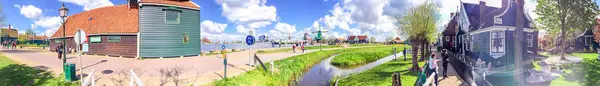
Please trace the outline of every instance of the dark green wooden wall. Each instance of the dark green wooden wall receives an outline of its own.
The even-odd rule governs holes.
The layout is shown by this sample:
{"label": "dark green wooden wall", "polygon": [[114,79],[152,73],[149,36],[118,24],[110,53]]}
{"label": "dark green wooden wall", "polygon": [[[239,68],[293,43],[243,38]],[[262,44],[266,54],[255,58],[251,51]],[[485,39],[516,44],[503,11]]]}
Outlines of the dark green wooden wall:
{"label": "dark green wooden wall", "polygon": [[[140,33],[140,57],[174,57],[181,56],[198,55],[200,52],[200,11],[196,10],[181,8],[176,9],[181,11],[180,16],[180,20],[179,24],[169,24],[165,23],[165,14],[164,9],[171,9],[174,7],[159,6],[145,5],[140,7],[139,13]],[[188,33],[189,39],[187,43],[183,43],[183,33]]]}

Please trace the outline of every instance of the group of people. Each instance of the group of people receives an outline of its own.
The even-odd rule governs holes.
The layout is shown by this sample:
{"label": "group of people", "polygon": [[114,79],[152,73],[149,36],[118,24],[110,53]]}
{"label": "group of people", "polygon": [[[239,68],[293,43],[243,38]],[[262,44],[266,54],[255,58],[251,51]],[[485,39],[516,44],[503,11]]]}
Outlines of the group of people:
{"label": "group of people", "polygon": [[[432,54],[431,57],[430,56],[428,63],[427,61],[429,68],[425,70],[427,70],[427,76],[430,76],[431,74],[435,74],[434,79],[435,86],[438,86],[438,80],[437,82],[438,78],[437,63],[436,55],[434,54]],[[447,68],[449,61],[449,56],[447,51],[446,50],[442,50],[441,56],[442,58],[442,62],[443,70],[442,72],[443,78],[448,78],[447,73]]]}
{"label": "group of people", "polygon": [[296,47],[300,45],[301,47],[302,53],[304,53],[305,49],[304,45],[305,47],[305,44],[303,43],[299,44],[297,43],[293,45],[292,46],[293,51],[295,54],[296,50]]}
{"label": "group of people", "polygon": [[2,41],[3,48],[6,49],[16,49],[17,43],[16,41],[4,41],[3,43]]}

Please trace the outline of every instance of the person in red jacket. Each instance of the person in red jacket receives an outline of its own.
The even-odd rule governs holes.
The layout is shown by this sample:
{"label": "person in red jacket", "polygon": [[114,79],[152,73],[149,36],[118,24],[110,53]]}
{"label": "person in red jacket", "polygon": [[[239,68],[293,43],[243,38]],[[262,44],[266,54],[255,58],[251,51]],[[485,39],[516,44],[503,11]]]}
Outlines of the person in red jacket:
{"label": "person in red jacket", "polygon": [[303,54],[305,50],[305,45],[304,42],[301,46],[302,52]]}
{"label": "person in red jacket", "polygon": [[295,53],[295,51],[296,45],[294,45],[296,44],[292,45],[293,52]]}

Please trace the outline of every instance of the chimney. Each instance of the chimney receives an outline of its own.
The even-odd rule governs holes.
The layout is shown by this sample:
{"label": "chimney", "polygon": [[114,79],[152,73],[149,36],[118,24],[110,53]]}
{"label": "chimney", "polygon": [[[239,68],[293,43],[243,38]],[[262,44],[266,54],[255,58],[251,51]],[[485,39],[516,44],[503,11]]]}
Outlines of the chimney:
{"label": "chimney", "polygon": [[451,19],[453,17],[455,13],[451,13],[451,17],[450,15]]}
{"label": "chimney", "polygon": [[486,9],[487,5],[486,7],[486,2],[483,0],[481,0],[479,3],[479,19],[478,19],[480,24],[481,24],[485,23],[483,22],[485,19],[484,20],[486,11],[485,7]]}
{"label": "chimney", "polygon": [[134,8],[138,8],[138,0],[128,0],[128,4],[130,9]]}

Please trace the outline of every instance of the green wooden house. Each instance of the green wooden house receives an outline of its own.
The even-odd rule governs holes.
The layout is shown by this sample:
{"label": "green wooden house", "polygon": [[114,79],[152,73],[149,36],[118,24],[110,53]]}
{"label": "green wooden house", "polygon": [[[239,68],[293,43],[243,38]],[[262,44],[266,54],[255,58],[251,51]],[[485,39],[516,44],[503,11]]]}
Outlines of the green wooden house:
{"label": "green wooden house", "polygon": [[[72,40],[74,33],[78,30],[83,30],[88,34],[89,42],[89,50],[88,54],[106,55],[110,56],[129,57],[157,58],[164,57],[196,56],[200,54],[200,45],[201,41],[200,36],[200,7],[196,4],[189,0],[139,0],[129,0],[127,5],[123,5],[109,6],[95,9],[69,16],[66,25],[66,31],[67,47],[76,47]],[[62,43],[62,26],[51,38],[51,50],[55,50],[56,46]]]}

